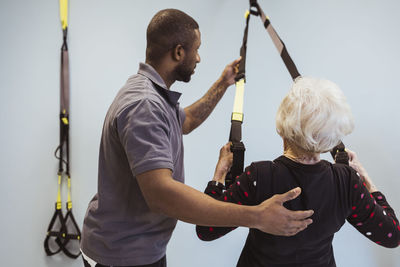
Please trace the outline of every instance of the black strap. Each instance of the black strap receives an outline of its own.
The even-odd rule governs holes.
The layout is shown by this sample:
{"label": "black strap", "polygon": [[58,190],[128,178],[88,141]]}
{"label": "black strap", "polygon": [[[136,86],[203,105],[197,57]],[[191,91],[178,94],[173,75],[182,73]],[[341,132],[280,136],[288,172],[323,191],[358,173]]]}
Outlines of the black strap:
{"label": "black strap", "polygon": [[246,65],[247,45],[248,36],[248,32],[250,17],[251,17],[250,14],[246,14],[246,23],[244,32],[243,36],[242,45],[240,49],[240,52],[241,60],[239,63],[238,72],[235,78],[236,81],[239,81],[241,79],[245,79]]}
{"label": "black strap", "polygon": [[[59,116],[60,130],[59,135],[60,143],[55,152],[55,156],[59,160],[58,173],[58,195],[54,214],[49,224],[47,234],[44,243],[44,247],[47,255],[51,256],[62,251],[70,258],[77,258],[81,253],[79,249],[79,243],[81,238],[81,234],[77,223],[72,213],[72,203],[70,198],[71,192],[70,193],[71,185],[69,150],[69,127],[70,123],[69,118],[70,91],[69,76],[69,60],[67,40],[68,27],[63,30],[63,43],[61,49],[60,87],[60,112]],[[61,185],[62,181],[66,176],[68,180],[68,191],[67,212],[64,218],[62,211],[61,198]],[[70,242],[72,240],[78,241],[77,246]],[[57,218],[59,227],[55,230]],[[76,252],[74,253],[70,251],[75,247]],[[57,245],[56,249],[52,248]]]}
{"label": "black strap", "polygon": [[227,187],[231,186],[234,182],[236,178],[238,178],[241,173],[243,173],[244,165],[244,157],[245,147],[243,143],[244,142],[232,142],[231,147],[231,151],[233,154],[233,160],[231,168],[226,176],[225,181],[225,186]]}
{"label": "black strap", "polygon": [[[54,255],[62,251],[69,257],[74,259],[80,256],[79,243],[78,244],[75,249],[77,250],[76,253],[72,253],[67,247],[72,247],[68,245],[71,240],[75,240],[80,242],[81,236],[80,230],[72,213],[71,209],[67,211],[66,216],[64,217],[61,209],[57,209],[57,202],[56,204],[56,209],[50,222],[44,244],[45,251],[48,256]],[[60,229],[54,230],[56,223],[58,218],[59,228]],[[72,227],[73,227],[74,230],[73,233],[70,232]],[[67,225],[72,224],[71,228]],[[56,249],[52,248],[57,245]]]}
{"label": "black strap", "polygon": [[[231,123],[231,127],[230,131],[229,140],[231,143],[231,151],[233,154],[233,161],[232,166],[225,178],[225,186],[228,188],[243,171],[244,167],[244,158],[245,146],[243,142],[241,141],[242,137],[242,125],[243,115],[240,120],[235,120],[232,116]],[[244,31],[243,37],[242,44],[240,51],[241,60],[238,67],[238,72],[235,78],[236,82],[243,80],[243,84],[245,82],[246,74],[246,62],[247,46],[248,32],[251,10],[250,13],[246,14],[246,25]]]}
{"label": "black strap", "polygon": [[330,152],[332,156],[332,157],[335,161],[337,163],[349,165],[349,157],[346,151],[345,150],[345,146],[341,141],[338,145],[333,148]]}
{"label": "black strap", "polygon": [[[245,70],[247,46],[248,31],[250,15],[260,16],[262,22],[279,53],[285,65],[293,80],[295,80],[301,76],[294,62],[290,56],[284,43],[277,33],[269,20],[256,0],[249,0],[250,4],[250,12],[246,19],[246,26],[245,28],[242,46],[240,52],[242,59],[239,66],[239,71],[236,77],[237,81],[245,77]],[[341,141],[338,146],[334,147],[331,151],[332,156],[336,163],[348,164],[349,159],[343,143]],[[233,165],[231,170],[241,171],[238,175],[243,171],[244,154],[244,150],[237,149],[240,151],[240,157],[238,154],[235,161],[235,152],[234,155]],[[232,121],[230,137],[230,141],[232,141],[233,145],[231,149],[233,153],[235,146],[241,147],[235,143],[231,139],[232,136],[239,136],[239,139],[236,138],[235,142],[241,141],[241,122],[240,126],[234,125]],[[227,178],[232,175],[228,173]],[[230,178],[229,182],[234,179]],[[241,156],[242,152],[243,156]]]}
{"label": "black strap", "polygon": [[[64,223],[66,230],[68,229],[64,237],[64,241],[61,241],[61,239],[58,239],[57,242],[59,246],[64,253],[66,255],[71,258],[76,258],[80,256],[81,254],[79,247],[79,243],[81,238],[81,233],[72,212],[72,209],[69,209],[66,214],[64,218]],[[78,246],[75,246],[76,253],[72,253],[67,247],[67,243],[72,240],[78,241]],[[71,224],[71,228],[67,226]]]}
{"label": "black strap", "polygon": [[[281,56],[281,57],[293,80],[301,76],[297,69],[297,68],[290,56],[287,50],[286,46],[273,27],[269,19],[265,14],[257,2],[257,0],[250,0],[251,5],[255,7],[262,21],[265,28],[269,34],[273,42]],[[331,150],[331,154],[336,163],[348,164],[349,158],[345,150],[345,146],[341,141],[340,144]]]}
{"label": "black strap", "polygon": [[[61,246],[59,246],[58,241],[59,240],[63,239],[63,233],[65,233],[65,229],[64,218],[62,212],[62,210],[57,208],[57,202],[56,204],[56,208],[54,213],[49,224],[46,237],[44,241],[44,245],[45,251],[48,256],[51,256],[60,252],[61,250]],[[50,245],[50,241],[54,239],[53,244],[54,242],[57,244],[57,248],[55,249],[51,248],[55,245]],[[59,228],[60,229],[55,230],[53,229],[58,218]]]}
{"label": "black strap", "polygon": [[257,11],[254,15],[260,16],[262,22],[264,26],[272,40],[280,55],[293,80],[301,76],[297,69],[297,68],[290,56],[287,50],[286,46],[275,30],[271,23],[269,19],[265,14],[259,5],[256,0],[250,0],[251,6],[255,7]]}

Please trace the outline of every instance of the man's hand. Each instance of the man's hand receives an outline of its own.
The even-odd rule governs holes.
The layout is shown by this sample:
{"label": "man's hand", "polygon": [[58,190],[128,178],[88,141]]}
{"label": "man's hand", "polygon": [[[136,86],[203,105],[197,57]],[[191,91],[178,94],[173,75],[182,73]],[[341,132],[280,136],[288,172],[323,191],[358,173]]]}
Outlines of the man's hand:
{"label": "man's hand", "polygon": [[306,228],[313,221],[307,217],[310,217],[314,211],[290,211],[283,207],[283,203],[297,197],[301,192],[300,188],[296,188],[284,194],[274,196],[257,206],[247,206],[228,203],[216,200],[209,196],[179,182],[173,180],[171,170],[167,169],[156,169],[140,174],[136,177],[142,193],[145,199],[147,204],[152,211],[158,213],[190,223],[201,225],[210,225],[226,227],[237,226],[243,226],[252,228],[256,228],[267,233],[278,235],[288,236],[293,235]]}
{"label": "man's hand", "polygon": [[256,228],[264,232],[275,235],[288,236],[292,236],[305,229],[308,225],[312,223],[312,219],[308,218],[314,213],[312,210],[304,211],[291,211],[287,209],[283,206],[283,203],[288,201],[294,199],[300,195],[301,190],[298,186],[297,188],[283,194],[278,194],[266,200],[258,206],[260,216],[257,225],[253,228]]}
{"label": "man's hand", "polygon": [[223,146],[220,150],[219,158],[218,162],[216,166],[213,180],[218,182],[223,183],[225,182],[225,178],[228,172],[232,165],[233,159],[233,154],[230,149],[231,143],[232,142],[229,142]]}
{"label": "man's hand", "polygon": [[185,120],[183,124],[182,129],[183,134],[188,134],[200,125],[210,114],[222,97],[226,91],[229,86],[235,83],[235,78],[238,71],[237,66],[241,59],[241,57],[226,66],[223,72],[219,78],[211,87],[204,96],[191,105],[184,109],[186,116]]}
{"label": "man's hand", "polygon": [[238,72],[238,65],[241,60],[241,57],[238,58],[231,63],[226,66],[220,78],[222,82],[223,83],[228,87],[231,85],[235,83],[235,79],[236,75]]}

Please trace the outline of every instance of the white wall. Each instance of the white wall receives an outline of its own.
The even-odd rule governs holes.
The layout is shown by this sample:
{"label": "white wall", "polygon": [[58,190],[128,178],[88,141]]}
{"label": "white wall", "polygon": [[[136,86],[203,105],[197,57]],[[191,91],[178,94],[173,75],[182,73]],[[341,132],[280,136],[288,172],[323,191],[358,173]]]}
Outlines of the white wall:
{"label": "white wall", "polygon": [[[62,37],[58,12],[58,1],[42,0],[31,1],[13,0],[1,0],[0,5],[0,148],[0,204],[0,257],[4,266],[82,266],[81,260],[72,260],[62,255],[46,257],[42,245],[48,223],[53,212],[57,185],[57,160],[52,156],[58,142],[59,76],[59,53]],[[356,122],[356,130],[343,142],[357,152],[376,184],[385,194],[400,216],[400,202],[397,158],[400,153],[399,136],[400,91],[398,80],[400,56],[399,48],[400,2],[393,0],[328,0],[278,1],[258,0],[283,40],[302,74],[331,79],[340,85],[352,106]],[[125,0],[70,0],[69,39],[71,82],[71,161],[73,188],[74,213],[81,226],[88,202],[96,191],[98,146],[104,115],[115,94],[131,74],[136,73],[139,61],[144,61],[146,27],[152,16],[160,9],[171,7],[180,9],[191,15],[199,22],[203,38],[200,53],[202,60],[189,84],[175,83],[173,89],[183,92],[181,103],[186,106],[201,96],[218,76],[226,64],[238,56],[244,25],[243,13],[248,6],[248,0],[180,0],[149,0],[145,1]],[[246,164],[256,160],[276,158],[282,152],[281,141],[275,132],[274,121],[276,109],[285,93],[289,90],[291,79],[258,18],[252,18],[248,46],[247,80],[244,109],[245,117],[243,136],[247,148]],[[186,183],[202,191],[212,175],[219,149],[228,139],[234,92],[233,86],[207,121],[191,135],[185,137]],[[179,222],[168,248],[168,265],[173,267],[188,266],[234,266],[245,240],[247,229],[240,229],[215,242],[205,243],[196,238],[193,225]],[[400,250],[381,248],[369,241],[347,224],[336,236],[334,243],[335,254],[338,266],[400,267]]]}

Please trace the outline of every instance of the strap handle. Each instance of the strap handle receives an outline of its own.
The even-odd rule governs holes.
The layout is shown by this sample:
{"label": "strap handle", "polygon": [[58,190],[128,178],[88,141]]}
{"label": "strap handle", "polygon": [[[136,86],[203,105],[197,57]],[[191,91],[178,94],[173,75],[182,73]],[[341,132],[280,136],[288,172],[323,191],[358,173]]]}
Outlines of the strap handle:
{"label": "strap handle", "polygon": [[[67,249],[65,245],[61,246],[60,246],[65,254],[69,257],[72,258],[76,258],[80,256],[81,254],[79,247],[79,243],[81,238],[81,232],[72,212],[71,188],[71,178],[72,177],[68,176],[67,185],[68,183],[68,190],[66,207],[67,211],[66,215],[64,218],[64,224],[68,232],[65,238],[66,238],[66,242],[70,241],[71,240],[77,240],[78,242],[78,248],[76,253],[72,253],[69,249]],[[67,227],[70,225],[69,221],[73,222],[72,223],[72,227]]]}
{"label": "strap handle", "polygon": [[[57,201],[55,205],[56,206],[55,211],[52,217],[47,230],[47,234],[45,239],[44,242],[44,248],[47,255],[50,256],[54,255],[60,252],[62,248],[59,245],[59,240],[63,239],[66,231],[64,221],[64,219],[61,208],[58,201]],[[52,250],[50,244],[50,242],[51,238],[55,238],[55,242],[56,242],[58,246],[58,250]],[[58,220],[60,225],[60,229],[57,231],[53,230],[55,223],[58,218]]]}
{"label": "strap handle", "polygon": [[[64,218],[64,224],[66,229],[71,229],[72,227],[73,231],[66,231],[66,235],[64,236],[64,240],[62,241],[58,238],[57,242],[59,246],[66,256],[67,256],[74,259],[78,258],[81,254],[79,243],[80,243],[81,236],[81,232],[72,212],[72,206],[71,202],[67,202],[67,212],[65,217]],[[76,251],[78,252],[72,253],[70,250],[73,248],[71,247],[68,249],[66,245],[70,242],[68,241],[72,241],[74,240],[78,241]],[[68,228],[69,222],[70,220],[73,226]]]}
{"label": "strap handle", "polygon": [[332,156],[332,157],[335,161],[337,163],[349,165],[349,157],[346,151],[345,150],[345,146],[341,141],[338,145],[333,148],[330,152]]}
{"label": "strap handle", "polygon": [[[81,254],[79,247],[79,243],[81,238],[81,233],[78,225],[72,213],[72,209],[68,210],[65,217],[63,215],[61,209],[56,209],[50,222],[45,240],[44,241],[44,248],[47,255],[50,256],[54,255],[62,251],[67,256],[74,259],[80,256]],[[71,247],[69,244],[67,249],[67,243],[68,245],[72,239],[78,241],[77,250],[75,253],[71,252]],[[53,229],[57,220],[58,219],[61,228],[57,231]],[[58,245],[58,249],[54,250],[50,242],[54,238],[54,243]],[[68,231],[68,225],[70,224],[69,220],[72,223],[73,231]]]}
{"label": "strap handle", "polygon": [[[72,212],[71,189],[71,180],[68,175],[68,200],[66,204],[67,212],[65,218],[62,213],[61,194],[61,187],[62,175],[60,172],[58,175],[58,185],[57,200],[55,204],[55,211],[52,217],[47,230],[47,234],[44,243],[44,248],[47,255],[50,256],[54,255],[62,251],[70,258],[76,258],[80,255],[79,246],[78,242],[78,253],[73,253],[66,247],[70,240],[76,240],[80,242],[81,233]],[[50,244],[50,241],[54,239],[54,243],[58,245],[58,249],[55,250],[50,247],[55,246]],[[59,227],[58,231],[54,229],[58,218]],[[72,227],[67,227],[71,224],[72,222]]]}

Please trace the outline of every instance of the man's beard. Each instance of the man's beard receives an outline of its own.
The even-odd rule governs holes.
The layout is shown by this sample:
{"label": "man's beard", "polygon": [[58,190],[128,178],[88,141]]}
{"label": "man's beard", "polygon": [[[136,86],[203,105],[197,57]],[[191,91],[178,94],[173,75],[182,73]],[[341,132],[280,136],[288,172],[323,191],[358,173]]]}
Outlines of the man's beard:
{"label": "man's beard", "polygon": [[194,69],[188,66],[187,62],[183,62],[183,63],[179,65],[175,68],[175,72],[176,80],[179,81],[188,82],[191,80],[191,76],[193,73],[193,71]]}

